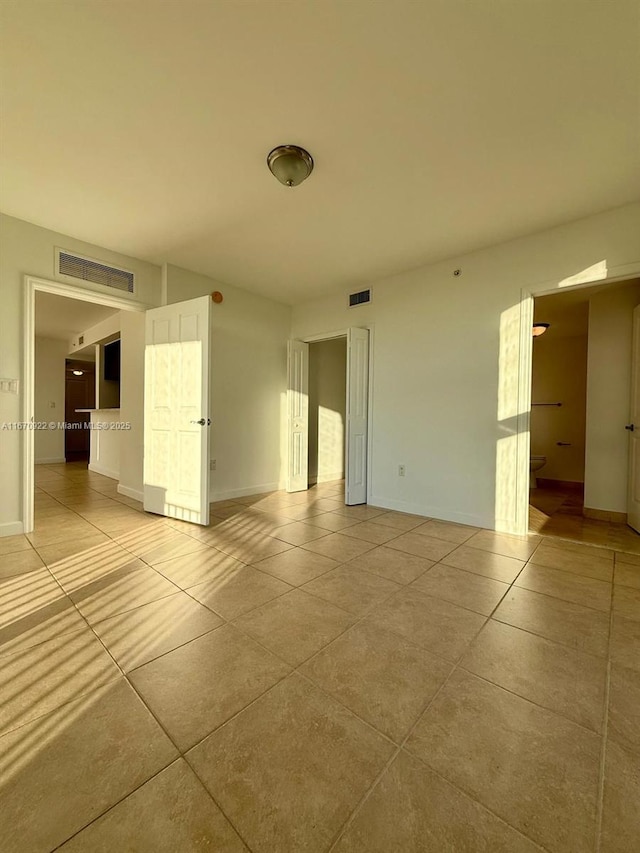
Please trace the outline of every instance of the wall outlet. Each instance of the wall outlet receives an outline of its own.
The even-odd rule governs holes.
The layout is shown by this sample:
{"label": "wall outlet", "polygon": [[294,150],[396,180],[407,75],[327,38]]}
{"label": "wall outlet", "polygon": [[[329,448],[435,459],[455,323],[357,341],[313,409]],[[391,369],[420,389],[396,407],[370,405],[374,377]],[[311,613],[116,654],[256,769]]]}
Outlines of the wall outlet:
{"label": "wall outlet", "polygon": [[50,401],[49,403],[49,407],[53,409],[56,407],[55,401]]}
{"label": "wall outlet", "polygon": [[399,465],[398,468],[398,476],[403,477],[405,476],[406,472],[406,466],[404,465]]}
{"label": "wall outlet", "polygon": [[210,471],[214,471],[216,470],[216,466],[217,460],[215,459],[211,459],[210,462]]}

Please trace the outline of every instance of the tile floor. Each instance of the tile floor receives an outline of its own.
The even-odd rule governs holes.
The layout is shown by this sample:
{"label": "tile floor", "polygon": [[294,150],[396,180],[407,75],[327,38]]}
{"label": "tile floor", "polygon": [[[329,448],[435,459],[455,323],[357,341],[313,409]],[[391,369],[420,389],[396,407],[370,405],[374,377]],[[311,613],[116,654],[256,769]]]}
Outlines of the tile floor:
{"label": "tile floor", "polygon": [[146,515],[135,501],[117,495],[114,482],[76,465],[37,467],[37,523],[34,535],[0,539],[0,848],[4,853],[210,851],[382,853],[534,853],[626,853],[640,848],[640,551],[633,537],[607,548],[536,534],[520,538],[368,507],[344,507],[339,484],[325,484],[301,495],[280,493],[217,503],[208,529]]}

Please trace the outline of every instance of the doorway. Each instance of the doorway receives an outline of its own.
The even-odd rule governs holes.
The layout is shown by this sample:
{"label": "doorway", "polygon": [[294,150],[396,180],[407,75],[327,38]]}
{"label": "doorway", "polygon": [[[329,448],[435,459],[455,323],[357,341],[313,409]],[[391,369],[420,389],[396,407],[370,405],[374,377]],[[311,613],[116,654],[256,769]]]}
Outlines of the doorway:
{"label": "doorway", "polygon": [[[338,473],[344,472],[345,505],[365,504],[368,498],[370,385],[370,329],[353,327],[348,329],[303,340],[290,340],[288,346],[288,388],[287,395],[288,429],[287,492],[305,491],[320,475],[326,481]],[[314,352],[314,368],[310,375],[310,361]],[[318,343],[324,346],[312,350]]]}
{"label": "doorway", "polygon": [[65,423],[67,427],[64,432],[65,462],[89,461],[90,451],[90,431],[87,425],[87,414],[85,410],[94,408],[96,396],[95,391],[96,382],[95,369],[95,361],[90,361],[75,359],[65,359]]}
{"label": "doorway", "polygon": [[308,486],[319,484],[344,480],[345,470],[347,346],[346,336],[313,342],[309,346],[309,428],[308,451]]}
{"label": "doorway", "polygon": [[633,311],[640,302],[640,279],[574,288],[534,298],[534,324],[549,325],[544,334],[533,338],[530,433],[531,464],[529,526],[531,532],[622,548],[628,543],[637,546],[638,534],[627,525],[629,487],[635,474],[630,468],[629,442],[630,398],[633,361],[632,355]]}

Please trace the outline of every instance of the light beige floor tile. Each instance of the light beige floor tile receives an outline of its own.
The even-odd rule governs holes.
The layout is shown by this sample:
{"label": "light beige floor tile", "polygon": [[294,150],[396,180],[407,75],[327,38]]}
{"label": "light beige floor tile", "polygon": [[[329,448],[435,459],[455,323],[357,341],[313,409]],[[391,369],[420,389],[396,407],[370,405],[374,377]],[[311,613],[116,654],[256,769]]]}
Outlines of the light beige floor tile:
{"label": "light beige floor tile", "polygon": [[186,589],[199,583],[220,578],[241,568],[244,564],[238,560],[208,545],[205,550],[167,560],[154,564],[155,569],[182,589]]}
{"label": "light beige floor tile", "polygon": [[301,522],[295,522],[279,527],[273,534],[275,538],[280,539],[292,545],[301,545],[322,538],[330,533],[322,528]]}
{"label": "light beige floor tile", "polygon": [[640,800],[640,755],[624,748],[610,737],[607,742],[605,762],[603,811],[600,853],[628,853],[637,849],[640,836],[640,810],[636,807]]}
{"label": "light beige floor tile", "polygon": [[339,637],[302,667],[301,671],[356,714],[399,744],[451,671],[451,665],[414,644],[365,620]]}
{"label": "light beige floor tile", "polygon": [[528,631],[580,651],[602,656],[607,656],[609,633],[609,614],[563,600],[531,591],[514,585],[509,591],[493,615],[494,619]]}
{"label": "light beige floor tile", "polygon": [[490,615],[508,590],[510,585],[480,575],[460,570],[442,563],[436,565],[413,582],[412,587],[434,597],[446,600],[485,615]]}
{"label": "light beige floor tile", "polygon": [[394,746],[332,699],[295,673],[274,688],[191,751],[187,758],[215,799],[255,853],[295,853],[327,850],[332,839],[392,754]]}
{"label": "light beige floor tile", "polygon": [[332,511],[358,521],[366,521],[377,518],[385,512],[383,509],[367,505],[346,506],[343,501],[337,501],[338,505]]}
{"label": "light beige floor tile", "polygon": [[100,531],[95,530],[90,536],[84,536],[80,538],[73,538],[51,545],[43,547],[38,547],[38,553],[43,560],[48,566],[53,568],[59,562],[84,553],[91,552],[96,548],[107,544],[111,541],[107,535]]}
{"label": "light beige floor tile", "polygon": [[515,581],[515,585],[537,592],[589,607],[608,613],[611,606],[611,595],[612,587],[609,583],[559,570],[528,564]]}
{"label": "light beige floor tile", "polygon": [[418,557],[384,546],[380,546],[356,558],[348,563],[349,567],[370,572],[400,584],[409,584],[429,569],[434,565],[433,561]]}
{"label": "light beige floor tile", "polygon": [[611,668],[610,681],[608,727],[609,737],[614,739],[619,745],[626,749],[636,753],[640,756],[640,670],[629,669],[614,663]]}
{"label": "light beige floor tile", "polygon": [[257,562],[253,565],[258,569],[290,584],[296,586],[303,584],[337,567],[339,563],[332,559],[301,548],[295,548],[290,550]]}
{"label": "light beige floor tile", "polygon": [[351,518],[331,512],[323,512],[323,513],[307,519],[307,523],[333,532],[339,532],[360,522],[356,519]]}
{"label": "light beige floor tile", "polygon": [[32,571],[43,567],[44,563],[36,551],[30,548],[30,549],[2,555],[0,562],[0,578],[4,577],[8,577]]}
{"label": "light beige floor tile", "polygon": [[471,547],[467,545],[462,545],[445,556],[442,561],[446,564],[456,568],[471,572],[506,583],[512,583],[524,567],[524,562],[515,558]]}
{"label": "light beige floor tile", "polygon": [[371,622],[380,627],[391,631],[450,661],[456,661],[486,621],[485,617],[453,604],[427,595],[410,587],[404,589],[377,608],[371,616]]}
{"label": "light beige floor tile", "polygon": [[301,590],[294,590],[236,619],[234,624],[292,666],[297,666],[324,647],[356,621],[355,616],[313,595],[309,595]]}
{"label": "light beige floor tile", "polygon": [[432,519],[415,528],[413,532],[437,538],[457,544],[462,544],[479,531],[478,527],[473,527],[449,522]]}
{"label": "light beige floor tile", "polygon": [[25,535],[20,534],[15,536],[0,537],[0,556],[15,553],[21,551],[28,551],[32,549],[31,544]]}
{"label": "light beige floor tile", "polygon": [[14,653],[0,657],[0,732],[13,729],[111,681],[119,678],[122,674],[91,631],[85,625],[82,629]]}
{"label": "light beige floor tile", "polygon": [[460,663],[462,667],[519,695],[598,732],[602,731],[606,668],[605,659],[572,649],[506,624],[490,620],[469,648]]}
{"label": "light beige floor tile", "polygon": [[30,598],[26,601],[19,611],[13,612],[13,621],[10,617],[5,617],[4,625],[0,629],[0,656],[22,651],[38,644],[57,638],[86,627],[86,623],[68,596],[64,595],[57,585],[42,587],[37,591],[30,590],[35,595],[34,606],[30,607]]}
{"label": "light beige floor tile", "polygon": [[402,533],[395,528],[386,526],[379,523],[375,520],[362,522],[352,526],[344,530],[342,535],[348,536],[378,545],[382,545],[390,540],[398,537]]}
{"label": "light beige floor tile", "polygon": [[440,560],[448,554],[456,547],[454,543],[426,535],[413,532],[409,532],[400,536],[388,543],[388,547],[395,549],[423,558],[435,561]]}
{"label": "light beige floor tile", "polygon": [[305,591],[325,600],[355,615],[362,615],[397,591],[400,587],[393,582],[370,573],[360,571],[349,566],[342,566],[300,587]]}
{"label": "light beige floor tile", "polygon": [[293,546],[280,540],[261,535],[251,534],[249,539],[243,540],[236,538],[220,538],[211,542],[217,549],[247,564],[259,561],[291,549]]}
{"label": "light beige floor tile", "polygon": [[536,550],[530,560],[532,564],[543,566],[610,582],[613,577],[613,552],[607,552],[602,549],[592,549],[588,551],[576,553],[572,550],[554,547],[543,543]]}
{"label": "light beige floor tile", "polygon": [[336,846],[335,853],[442,853],[535,853],[541,849],[403,750],[383,776]]}
{"label": "light beige floor tile", "polygon": [[131,681],[146,703],[181,750],[191,747],[263,693],[289,672],[290,668],[231,625],[225,625],[133,671],[130,675]]}
{"label": "light beige floor tile", "polygon": [[293,521],[299,521],[310,522],[311,519],[320,515],[324,514],[324,511],[314,506],[298,505],[284,505],[280,507],[279,512],[281,515],[285,516]]}
{"label": "light beige floor tile", "polygon": [[499,816],[553,853],[591,853],[594,847],[601,738],[570,721],[458,669],[434,700],[407,742],[407,749]]}
{"label": "light beige floor tile", "polygon": [[352,538],[340,533],[332,533],[313,542],[308,543],[303,546],[305,549],[328,557],[342,563],[346,562],[372,549],[375,546],[371,543]]}
{"label": "light beige floor tile", "polygon": [[481,530],[470,538],[466,544],[470,547],[523,561],[528,560],[540,542],[542,537],[535,535],[530,535],[523,537],[519,537],[502,534],[487,530]]}
{"label": "light beige floor tile", "polygon": [[200,541],[166,526],[159,529],[155,526],[126,534],[118,539],[120,545],[150,565],[195,552],[206,550],[208,546]]}
{"label": "light beige floor tile", "polygon": [[5,578],[0,578],[0,630],[15,624],[20,620],[39,612],[49,605],[64,597],[64,593],[46,568]]}
{"label": "light beige floor tile", "polygon": [[393,511],[385,511],[380,515],[376,516],[377,523],[387,526],[395,528],[401,531],[409,531],[430,520],[423,516],[409,514]]}
{"label": "light beige floor tile", "polygon": [[144,563],[122,547],[111,541],[107,541],[98,545],[55,563],[50,566],[51,573],[68,593],[85,588],[94,582],[117,573],[123,574],[145,567]]}
{"label": "light beige floor tile", "polygon": [[189,588],[188,592],[194,598],[229,621],[291,590],[291,586],[265,573],[248,566],[243,565],[238,568],[221,570],[215,578]]}
{"label": "light beige floor tile", "polygon": [[140,562],[141,567],[131,570],[129,564],[71,592],[70,597],[87,621],[92,624],[118,614],[129,611],[139,606],[174,594],[178,591],[177,587],[153,569]]}
{"label": "light beige floor tile", "polygon": [[75,515],[70,518],[53,517],[40,521],[36,530],[26,536],[34,547],[39,549],[61,542],[83,538],[93,535],[96,531],[93,525]]}
{"label": "light beige floor tile", "polygon": [[614,614],[633,620],[640,621],[640,589],[618,585],[614,587],[613,600],[613,610]]}
{"label": "light beige floor tile", "polygon": [[612,618],[609,654],[613,662],[640,671],[640,622],[614,614]]}
{"label": "light beige floor tile", "polygon": [[640,565],[633,565],[617,560],[614,573],[614,583],[640,589]]}
{"label": "light beige floor tile", "polygon": [[620,552],[621,551],[615,551],[615,559],[616,565],[623,563],[631,566],[640,567],[640,554]]}
{"label": "light beige floor tile", "polygon": [[247,849],[229,823],[183,759],[179,759],[61,847],[59,853],[114,853],[118,851],[147,851],[155,853],[195,853],[202,850],[224,853],[248,853]]}
{"label": "light beige floor tile", "polygon": [[128,684],[122,679],[105,688],[93,692],[2,737],[0,741],[0,775],[3,779],[3,807],[0,811],[0,836],[4,853],[21,853],[52,850],[132,791],[177,757],[175,748]]}
{"label": "light beige floor tile", "polygon": [[224,622],[221,618],[183,592],[177,593],[99,622],[93,625],[93,629],[123,670],[129,671],[194,639],[220,626]]}

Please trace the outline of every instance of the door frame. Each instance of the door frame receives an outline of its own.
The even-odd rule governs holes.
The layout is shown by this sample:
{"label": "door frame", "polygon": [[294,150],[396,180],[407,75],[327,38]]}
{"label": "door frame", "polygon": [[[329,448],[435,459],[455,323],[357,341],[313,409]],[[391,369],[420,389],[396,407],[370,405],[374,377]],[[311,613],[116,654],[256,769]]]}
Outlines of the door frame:
{"label": "door frame", "polygon": [[[346,339],[348,335],[349,328],[356,328],[367,329],[369,333],[368,385],[367,428],[367,465],[366,478],[367,482],[366,489],[367,504],[369,504],[372,494],[372,481],[371,476],[373,452],[373,380],[374,364],[373,360],[374,342],[374,323],[358,326],[348,327],[338,330],[297,338],[304,343],[310,344],[344,337]],[[348,360],[344,370],[348,369]],[[345,465],[345,479],[347,474]],[[346,493],[346,481],[345,483],[345,495]]]}
{"label": "door frame", "polygon": [[[87,302],[120,310],[143,312],[154,306],[136,300],[97,291],[81,285],[74,285],[26,275],[24,279],[23,354],[23,422],[27,424],[33,422],[35,403],[35,332],[36,292],[43,292]],[[23,517],[23,533],[31,533],[34,527],[35,466],[34,457],[34,431],[26,427],[23,431],[23,493],[22,497]]]}
{"label": "door frame", "polygon": [[516,444],[515,473],[512,499],[515,512],[510,524],[510,529],[501,531],[518,535],[527,535],[528,529],[530,470],[530,437],[531,391],[533,360],[533,337],[531,332],[534,316],[534,299],[568,290],[583,289],[596,285],[613,284],[640,277],[640,260],[634,263],[609,268],[605,260],[575,275],[561,280],[546,280],[522,288],[519,303],[519,337],[517,379],[506,398],[507,407],[515,413]]}

